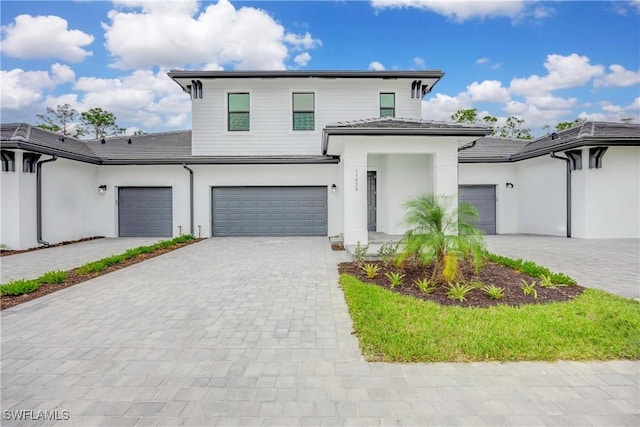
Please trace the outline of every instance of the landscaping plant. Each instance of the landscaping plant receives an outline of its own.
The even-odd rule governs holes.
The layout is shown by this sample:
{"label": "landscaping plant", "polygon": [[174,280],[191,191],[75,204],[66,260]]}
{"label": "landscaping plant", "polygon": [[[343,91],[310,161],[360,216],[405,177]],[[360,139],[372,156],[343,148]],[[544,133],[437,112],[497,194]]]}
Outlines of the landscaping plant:
{"label": "landscaping plant", "polygon": [[358,265],[358,266],[362,266],[369,247],[368,245],[362,246],[360,242],[361,241],[358,241],[354,250],[353,256],[355,261]]}
{"label": "landscaping plant", "polygon": [[433,263],[432,281],[439,277],[448,283],[460,278],[459,260],[463,258],[470,259],[473,263],[476,270],[481,266],[485,249],[484,240],[480,231],[472,225],[479,216],[472,204],[461,202],[457,208],[452,208],[452,198],[448,196],[438,196],[431,194],[424,194],[408,201],[405,205],[407,210],[405,221],[410,228],[403,237],[404,250],[398,255],[399,264],[405,264],[409,260],[416,260],[424,266]]}
{"label": "landscaping plant", "polygon": [[373,279],[377,276],[380,269],[380,266],[376,264],[371,264],[369,263],[364,265],[363,270],[364,270],[366,275],[369,279]]}
{"label": "landscaping plant", "polygon": [[436,290],[436,288],[429,280],[425,278],[426,279],[415,279],[414,283],[422,293],[427,294],[429,294]]}
{"label": "landscaping plant", "polygon": [[466,301],[467,294],[473,290],[473,287],[463,283],[457,283],[451,284],[447,287],[447,294],[446,292],[448,298],[462,302]]}
{"label": "landscaping plant", "polygon": [[393,289],[397,286],[401,286],[402,284],[402,279],[403,279],[405,275],[397,272],[388,272],[384,275],[388,278],[390,282],[391,289]]}
{"label": "landscaping plant", "polygon": [[524,295],[528,295],[533,296],[534,299],[537,299],[537,292],[535,288],[535,282],[527,283],[523,278],[521,288],[523,291]]}
{"label": "landscaping plant", "polygon": [[504,294],[504,289],[500,287],[496,286],[492,284],[493,285],[487,285],[482,288],[483,292],[492,299],[503,299],[505,295]]}

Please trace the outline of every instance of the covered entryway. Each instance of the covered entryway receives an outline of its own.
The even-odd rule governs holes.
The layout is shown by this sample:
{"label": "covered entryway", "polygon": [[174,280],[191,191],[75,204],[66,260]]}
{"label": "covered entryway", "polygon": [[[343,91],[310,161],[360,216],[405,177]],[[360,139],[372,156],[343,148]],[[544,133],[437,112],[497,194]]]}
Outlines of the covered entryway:
{"label": "covered entryway", "polygon": [[480,216],[477,227],[488,235],[492,235],[496,234],[496,190],[495,185],[464,185],[459,187],[459,201],[471,203],[477,210]]}
{"label": "covered entryway", "polygon": [[212,236],[327,236],[327,187],[319,187],[277,186],[279,187],[212,187]]}
{"label": "covered entryway", "polygon": [[119,187],[118,192],[118,221],[120,237],[171,237],[173,220],[172,213],[172,187]]}

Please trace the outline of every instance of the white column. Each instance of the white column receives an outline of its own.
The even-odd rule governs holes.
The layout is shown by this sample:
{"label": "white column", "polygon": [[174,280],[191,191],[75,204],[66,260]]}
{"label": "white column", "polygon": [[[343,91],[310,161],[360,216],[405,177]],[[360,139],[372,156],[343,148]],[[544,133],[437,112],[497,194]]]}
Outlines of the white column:
{"label": "white column", "polygon": [[342,160],[344,164],[343,168],[342,187],[344,214],[344,243],[347,245],[355,245],[358,241],[362,245],[368,244],[367,218],[367,152],[362,153],[343,154]]}

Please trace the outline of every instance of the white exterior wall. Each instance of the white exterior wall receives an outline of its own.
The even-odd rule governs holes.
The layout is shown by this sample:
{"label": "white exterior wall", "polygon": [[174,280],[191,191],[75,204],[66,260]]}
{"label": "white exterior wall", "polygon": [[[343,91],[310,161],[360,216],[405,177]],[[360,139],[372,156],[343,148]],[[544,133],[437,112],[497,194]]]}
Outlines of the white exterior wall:
{"label": "white exterior wall", "polygon": [[[496,234],[514,234],[519,232],[518,215],[518,196],[521,190],[517,177],[517,168],[515,164],[511,163],[461,163],[459,166],[459,185],[496,185]],[[511,182],[514,186],[513,188],[507,188],[506,183]]]}
{"label": "white exterior wall", "polygon": [[[212,187],[228,186],[326,186],[328,202],[328,236],[340,234],[342,229],[342,206],[339,173],[340,168],[338,164],[302,164],[298,165],[196,165],[189,166],[194,170],[194,198],[195,202],[194,211],[195,232],[198,233],[198,225],[201,226],[202,237],[208,237],[212,235],[211,226],[212,222],[211,211],[211,197]],[[335,195],[331,193],[331,184],[336,184],[338,189]]]}
{"label": "white exterior wall", "polygon": [[[236,79],[203,79],[203,99],[192,99],[192,155],[320,155],[322,130],[326,124],[341,121],[372,118],[380,116],[379,95],[382,91],[396,93],[396,117],[421,119],[421,99],[409,97],[412,79],[322,79],[318,78],[294,79],[256,79],[252,78]],[[227,96],[229,92],[250,92],[250,132],[227,131]],[[311,131],[292,131],[292,96],[293,92],[315,92],[315,129]]]}
{"label": "white exterior wall", "polygon": [[58,158],[56,161],[43,164],[41,169],[42,177],[42,239],[52,244],[63,241],[72,240],[99,235],[99,224],[96,220],[96,201],[99,196],[96,182],[97,166],[70,160]]}
{"label": "white exterior wall", "polygon": [[457,167],[457,147],[469,142],[474,138],[427,136],[331,136],[331,147],[341,147],[341,157],[343,164],[344,238],[345,244],[368,243],[367,218],[367,169],[378,171],[378,230],[394,234],[402,234],[406,229],[402,222],[405,213],[403,205],[408,199],[422,192],[431,192],[457,197],[458,180]]}
{"label": "white exterior wall", "polygon": [[566,166],[565,162],[546,156],[522,161],[516,163],[518,190],[517,196],[518,202],[518,233],[531,234],[566,236]]}
{"label": "white exterior wall", "polygon": [[118,237],[118,208],[117,203],[118,187],[172,187],[173,221],[172,231],[174,236],[178,236],[181,230],[183,234],[188,234],[190,230],[190,219],[189,208],[190,204],[189,189],[189,172],[180,165],[128,165],[124,166],[103,166],[98,170],[96,189],[98,185],[107,184],[107,191],[105,195],[97,196],[97,211],[102,235],[109,237]]}
{"label": "white exterior wall", "polygon": [[573,205],[574,221],[577,215],[584,216],[584,231],[582,235],[574,234],[575,237],[594,238],[640,238],[640,147],[609,147],[602,159],[602,168],[596,169],[589,169],[588,148],[583,149],[583,171],[585,184],[584,207]]}
{"label": "white exterior wall", "polygon": [[[18,151],[14,151],[15,155],[15,172],[1,172],[0,179],[1,192],[0,209],[0,215],[1,228],[0,243],[9,249],[22,249],[21,240],[20,213],[20,207],[23,197],[26,199],[29,193],[28,188],[23,189],[27,194],[23,196],[20,188],[21,174],[22,154]],[[33,184],[35,189],[35,179]]]}

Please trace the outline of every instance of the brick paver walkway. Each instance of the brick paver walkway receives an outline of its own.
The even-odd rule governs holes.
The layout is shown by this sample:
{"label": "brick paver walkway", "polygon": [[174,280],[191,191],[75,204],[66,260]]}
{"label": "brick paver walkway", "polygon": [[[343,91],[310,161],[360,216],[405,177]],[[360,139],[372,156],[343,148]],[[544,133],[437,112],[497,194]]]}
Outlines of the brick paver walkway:
{"label": "brick paver walkway", "polygon": [[634,361],[534,363],[408,364],[368,363],[361,359],[337,276],[335,257],[326,238],[217,238],[204,241],[2,312],[2,393],[3,425],[48,425],[52,423],[17,422],[7,419],[7,411],[69,410],[70,419],[57,425],[191,425],[283,425],[306,426],[355,425],[365,426],[388,425],[621,425],[636,426],[640,423],[639,396],[640,363]]}

